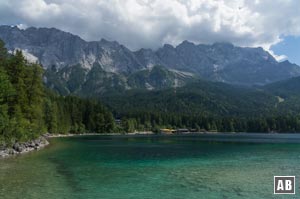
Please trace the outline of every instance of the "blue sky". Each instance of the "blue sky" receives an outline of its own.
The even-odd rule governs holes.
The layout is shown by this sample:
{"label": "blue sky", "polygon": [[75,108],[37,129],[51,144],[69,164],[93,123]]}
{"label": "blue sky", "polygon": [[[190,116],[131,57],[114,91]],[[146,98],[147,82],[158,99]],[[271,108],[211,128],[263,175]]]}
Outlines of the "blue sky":
{"label": "blue sky", "polygon": [[288,36],[283,38],[283,41],[271,47],[271,49],[275,54],[280,55],[286,55],[288,60],[293,63],[300,65],[300,36],[297,37],[293,36]]}

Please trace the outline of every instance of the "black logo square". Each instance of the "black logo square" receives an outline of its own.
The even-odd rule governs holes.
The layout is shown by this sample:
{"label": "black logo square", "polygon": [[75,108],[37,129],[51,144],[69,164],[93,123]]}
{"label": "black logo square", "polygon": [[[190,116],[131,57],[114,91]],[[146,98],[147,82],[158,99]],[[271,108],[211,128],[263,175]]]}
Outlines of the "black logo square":
{"label": "black logo square", "polygon": [[274,176],[274,194],[295,194],[295,176]]}

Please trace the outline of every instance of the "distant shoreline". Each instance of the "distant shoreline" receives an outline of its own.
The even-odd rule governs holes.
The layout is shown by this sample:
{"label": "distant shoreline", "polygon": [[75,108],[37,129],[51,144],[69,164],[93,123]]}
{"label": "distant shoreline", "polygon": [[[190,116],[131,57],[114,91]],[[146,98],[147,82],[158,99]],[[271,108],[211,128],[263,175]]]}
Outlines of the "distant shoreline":
{"label": "distant shoreline", "polygon": [[46,134],[34,140],[22,143],[16,143],[12,147],[4,148],[0,149],[0,160],[4,158],[10,157],[27,153],[33,151],[41,149],[49,145],[48,139],[55,138],[73,137],[80,136],[108,136],[131,137],[145,137],[149,136],[160,137],[187,136],[185,137],[201,135],[206,136],[214,136],[222,135],[231,137],[234,136],[247,136],[251,137],[251,135],[255,137],[256,136],[260,137],[262,142],[267,137],[262,136],[268,136],[273,135],[278,136],[277,140],[284,139],[292,135],[300,135],[300,133],[284,133],[266,132],[262,133],[236,132],[202,132],[180,133],[168,134],[164,133],[156,134],[150,131],[148,132],[122,133],[102,133],[104,134],[96,133],[70,134]]}
{"label": "distant shoreline", "polygon": [[44,136],[47,138],[53,138],[66,137],[83,136],[90,136],[97,135],[102,136],[100,135],[105,136],[120,136],[125,135],[123,136],[130,135],[156,135],[155,133],[151,132],[137,132],[133,133],[124,133],[126,134],[122,133],[91,133],[75,134],[45,134]]}
{"label": "distant shoreline", "polygon": [[125,136],[123,137],[130,136],[167,136],[186,136],[205,135],[227,135],[231,136],[240,135],[290,135],[300,135],[300,131],[299,133],[289,132],[289,133],[269,132],[196,132],[178,133],[174,133],[170,134],[166,133],[156,133],[152,132],[148,131],[150,132],[144,132],[124,133],[93,133],[73,134],[45,134],[44,137],[49,138],[71,137],[82,136]]}

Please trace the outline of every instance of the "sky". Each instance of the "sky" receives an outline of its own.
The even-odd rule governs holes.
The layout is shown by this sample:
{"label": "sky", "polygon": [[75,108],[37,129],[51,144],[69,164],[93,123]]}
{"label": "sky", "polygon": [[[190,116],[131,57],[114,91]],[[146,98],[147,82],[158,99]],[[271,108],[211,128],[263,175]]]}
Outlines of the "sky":
{"label": "sky", "polygon": [[287,36],[283,38],[282,42],[279,43],[271,47],[271,50],[276,53],[287,57],[285,59],[289,58],[288,59],[289,61],[296,64],[300,65],[300,36],[296,37],[292,36]]}
{"label": "sky", "polygon": [[156,49],[167,43],[177,45],[185,39],[198,44],[201,43],[210,44],[216,42],[230,42],[239,46],[256,47],[260,46],[267,50],[279,60],[289,60],[300,65],[299,55],[300,49],[300,4],[299,0],[42,0],[41,0],[0,0],[0,25],[18,25],[21,29],[32,26],[39,27],[53,27],[76,34],[88,41],[104,39],[117,41],[133,50],[141,48],[149,48]]}

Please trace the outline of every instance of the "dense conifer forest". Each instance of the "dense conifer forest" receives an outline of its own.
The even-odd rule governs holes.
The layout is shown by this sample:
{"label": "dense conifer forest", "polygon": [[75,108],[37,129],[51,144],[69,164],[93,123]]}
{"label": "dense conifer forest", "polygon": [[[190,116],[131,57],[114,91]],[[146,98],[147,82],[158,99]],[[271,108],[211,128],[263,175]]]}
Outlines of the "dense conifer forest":
{"label": "dense conifer forest", "polygon": [[[151,131],[159,133],[161,128],[186,128],[198,131],[243,132],[300,132],[300,111],[298,91],[298,87],[293,86],[293,89],[285,89],[285,85],[291,86],[288,81],[256,89],[248,88],[242,88],[224,84],[199,81],[178,89],[166,89],[158,91],[142,91],[138,90],[98,97],[94,99],[86,99],[73,96],[62,96],[45,87],[43,79],[43,70],[40,64],[27,62],[20,50],[10,55],[6,50],[4,42],[0,41],[0,144],[8,144],[33,139],[45,133],[107,133],[120,132]],[[105,106],[99,102],[99,98],[103,101]],[[298,82],[297,78],[290,81]],[[121,121],[116,124],[115,119]]]}
{"label": "dense conifer forest", "polygon": [[0,40],[0,143],[12,144],[18,141],[25,141],[36,138],[42,134],[49,133],[80,133],[93,132],[97,133],[104,132],[113,132],[115,128],[114,120],[112,115],[105,107],[95,100],[84,100],[74,96],[60,96],[47,89],[43,84],[43,70],[41,66],[37,64],[33,64],[26,61],[21,51],[16,51],[13,55],[8,53],[3,42]]}

